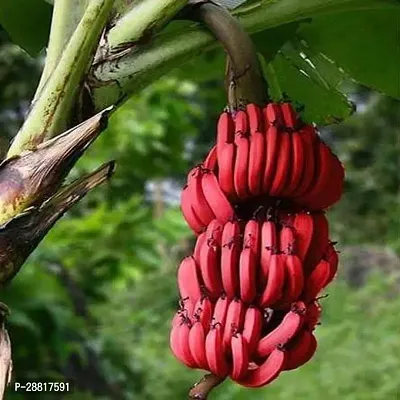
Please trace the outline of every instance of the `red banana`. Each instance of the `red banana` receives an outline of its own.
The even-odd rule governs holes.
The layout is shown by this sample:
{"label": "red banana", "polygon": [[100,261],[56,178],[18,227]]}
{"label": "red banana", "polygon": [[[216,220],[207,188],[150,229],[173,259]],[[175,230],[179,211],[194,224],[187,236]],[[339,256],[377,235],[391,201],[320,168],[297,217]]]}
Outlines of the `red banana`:
{"label": "red banana", "polygon": [[207,239],[208,243],[213,245],[216,246],[221,247],[222,243],[222,234],[224,226],[221,222],[216,219],[213,219],[208,225],[206,231]]}
{"label": "red banana", "polygon": [[263,110],[264,119],[266,123],[266,129],[268,126],[274,126],[281,125],[283,122],[283,118],[281,110],[280,104],[273,103],[269,103]]}
{"label": "red banana", "polygon": [[240,290],[240,297],[242,301],[249,304],[252,303],[255,298],[257,293],[256,286],[256,272],[257,268],[256,257],[251,248],[244,248],[241,253],[240,258],[239,270],[240,276],[239,280]]}
{"label": "red banana", "polygon": [[200,284],[197,273],[197,268],[196,263],[193,257],[185,257],[182,261],[179,267],[178,272],[177,281],[178,279],[178,286],[180,294],[183,299],[188,298],[194,305],[201,296]]}
{"label": "red banana", "polygon": [[234,123],[231,114],[227,112],[223,112],[220,116],[217,126],[217,156],[219,161],[221,155],[221,151],[223,147],[226,143],[232,143],[234,139]]}
{"label": "red banana", "polygon": [[299,131],[303,146],[304,159],[303,170],[304,172],[299,184],[294,192],[292,192],[291,196],[300,196],[304,195],[308,193],[315,176],[318,172],[315,165],[316,161],[315,162],[314,142],[318,143],[319,139],[316,134],[313,125],[307,125]]}
{"label": "red banana", "polygon": [[246,311],[244,319],[243,330],[243,337],[246,341],[248,346],[248,351],[251,356],[256,347],[258,343],[261,333],[263,321],[263,317],[262,313],[259,308],[253,307],[255,306],[250,306]]}
{"label": "red banana", "polygon": [[269,196],[276,197],[280,196],[286,185],[289,177],[292,172],[290,167],[292,155],[291,154],[291,149],[290,134],[286,132],[282,132],[279,134],[280,136],[279,152],[274,177],[271,186],[269,190]]}
{"label": "red banana", "polygon": [[200,322],[195,322],[190,330],[189,335],[189,347],[191,355],[197,367],[207,370],[208,366],[205,349],[205,343],[206,333],[203,326]]}
{"label": "red banana", "polygon": [[248,117],[245,111],[241,110],[240,110],[238,111],[237,111],[234,117],[234,124],[235,136],[236,134],[240,134],[247,135],[249,132],[249,124]]}
{"label": "red banana", "polygon": [[220,296],[215,304],[214,311],[212,319],[212,325],[218,325],[222,327],[226,326],[225,325],[226,318],[227,314],[227,312],[230,302],[225,295],[221,295],[223,296]]}
{"label": "red banana", "polygon": [[278,161],[278,157],[279,149],[281,146],[280,140],[281,136],[276,126],[270,126],[267,131],[265,136],[266,146],[266,151],[265,158],[266,158],[264,174],[263,173],[262,193],[269,194],[271,186],[275,177]]}
{"label": "red banana", "polygon": [[189,172],[188,179],[188,184],[189,196],[192,206],[203,225],[203,226],[207,226],[215,217],[215,216],[208,203],[203,192],[202,185],[202,175],[203,173],[201,167],[196,167]]}
{"label": "red banana", "polygon": [[304,287],[304,280],[303,265],[301,261],[298,256],[294,255],[287,255],[285,259],[285,270],[286,282],[282,298],[279,303],[279,307],[282,308],[289,306],[298,299],[302,292]]}
{"label": "red banana", "polygon": [[219,377],[223,378],[227,376],[229,371],[229,367],[227,362],[225,358],[222,343],[222,330],[220,326],[213,326],[210,330],[206,337],[205,347],[206,351],[206,355],[208,367],[211,372]]}
{"label": "red banana", "polygon": [[248,175],[249,163],[249,148],[250,146],[248,137],[241,133],[235,134],[236,155],[234,171],[234,183],[235,191],[237,195],[240,199],[245,199],[249,197]]}
{"label": "red banana", "polygon": [[284,123],[287,127],[294,129],[296,129],[298,122],[298,116],[296,112],[290,103],[282,103],[280,106],[283,117]]}
{"label": "red banana", "polygon": [[180,324],[182,321],[182,320],[184,317],[182,313],[182,311],[178,310],[174,315],[174,316],[171,322],[171,326],[173,327]]}
{"label": "red banana", "polygon": [[222,146],[218,161],[218,178],[220,186],[222,190],[228,198],[235,199],[236,195],[234,183],[234,171],[236,152],[236,145],[233,143],[226,143]]}
{"label": "red banana", "polygon": [[303,297],[306,301],[310,301],[314,300],[323,289],[327,286],[330,276],[330,265],[328,261],[322,259],[312,272],[305,282]]}
{"label": "red banana", "polygon": [[333,244],[331,243],[330,242],[325,253],[323,257],[326,261],[327,260],[330,266],[330,274],[328,280],[328,284],[335,278],[337,273],[339,260],[337,251],[335,249]]}
{"label": "red banana", "polygon": [[319,141],[317,149],[316,160],[316,168],[317,174],[312,184],[312,188],[307,192],[303,196],[296,198],[296,202],[307,207],[313,203],[314,199],[317,199],[323,195],[325,191],[329,188],[332,171],[332,154],[329,148],[326,144],[321,141]]}
{"label": "red banana", "polygon": [[293,227],[295,231],[296,241],[296,245],[297,253],[300,259],[304,261],[308,252],[311,242],[313,236],[314,224],[314,220],[311,214],[305,212],[301,212],[296,214],[293,222]]}
{"label": "red banana", "polygon": [[242,330],[244,317],[245,309],[243,302],[239,299],[235,299],[230,302],[227,312],[224,330],[223,333],[223,340],[224,352],[230,347],[230,342],[232,335]]}
{"label": "red banana", "polygon": [[170,333],[170,347],[175,357],[180,361],[182,360],[181,350],[179,340],[179,334],[181,326],[184,322],[180,318],[179,323],[173,325],[173,326]]}
{"label": "red banana", "polygon": [[263,116],[261,110],[257,105],[253,104],[248,104],[246,108],[249,124],[250,133],[261,132],[262,132],[263,128]]}
{"label": "red banana", "polygon": [[207,240],[207,234],[206,232],[202,232],[197,238],[196,243],[194,248],[193,257],[195,259],[197,267],[199,268],[200,262],[200,252],[203,245]]}
{"label": "red banana", "polygon": [[206,241],[203,245],[200,252],[200,267],[202,279],[204,283],[206,289],[209,296],[214,299],[219,297],[222,292],[222,285],[220,273],[219,262],[219,249],[212,242]]}
{"label": "red banana", "polygon": [[[300,329],[304,322],[304,316],[305,308],[298,309],[294,309],[288,312],[285,316],[280,324],[273,331],[269,333],[260,340],[257,347],[257,355],[261,357],[265,357],[269,355],[278,345],[284,345],[288,343],[296,334]],[[304,303],[299,302],[302,308],[304,305]]]}
{"label": "red banana", "polygon": [[329,244],[329,226],[328,221],[324,213],[313,214],[313,233],[312,238],[307,255],[304,261],[304,266],[306,275],[309,274],[321,259],[327,248]]}
{"label": "red banana", "polygon": [[278,377],[282,370],[284,369],[286,360],[286,352],[279,348],[275,348],[270,355],[258,368],[249,370],[243,379],[238,380],[238,383],[246,387],[259,387],[264,386],[268,384]]}
{"label": "red banana", "polygon": [[318,210],[326,209],[334,204],[339,201],[342,195],[343,191],[343,186],[345,174],[343,166],[340,162],[335,155],[332,155],[332,172],[326,186],[320,196],[315,196],[308,202],[311,209]]}
{"label": "red banana", "polygon": [[170,346],[173,353],[180,361],[186,365],[191,368],[196,368],[196,363],[191,354],[189,345],[189,341],[190,325],[186,320],[182,323],[173,327],[171,331],[170,340]]}
{"label": "red banana", "polygon": [[260,250],[261,240],[261,225],[257,220],[253,219],[248,221],[245,227],[243,238],[243,243],[244,247],[250,248],[254,255],[258,258]]}
{"label": "red banana", "polygon": [[217,156],[217,147],[218,146],[214,145],[209,152],[206,157],[203,163],[203,168],[205,169],[214,170],[217,164],[218,159]]}
{"label": "red banana", "polygon": [[262,194],[262,187],[264,174],[265,164],[265,135],[260,132],[253,132],[250,137],[249,161],[248,178],[248,185],[250,193],[254,196]]}
{"label": "red banana", "polygon": [[179,309],[174,316],[172,322],[172,326],[176,326],[175,325],[180,323],[184,320],[189,320],[191,323],[191,317],[193,313],[194,305],[195,304],[191,302],[189,298],[182,299],[182,297],[179,301]]}
{"label": "red banana", "polygon": [[249,361],[249,357],[248,346],[246,341],[240,333],[236,333],[238,334],[233,335],[231,339],[232,364],[232,370],[229,376],[234,380],[239,380],[247,373]]}
{"label": "red banana", "polygon": [[318,302],[319,301],[314,301],[310,304],[308,304],[307,309],[305,316],[305,326],[307,330],[312,331],[313,331],[320,320],[322,311],[322,308]]}
{"label": "red banana", "polygon": [[205,171],[202,175],[202,186],[203,192],[209,205],[213,212],[216,217],[220,222],[225,223],[231,219],[234,215],[234,210],[232,206],[222,191],[220,187],[217,179],[213,172],[209,171]]}
{"label": "red banana", "polygon": [[296,242],[295,231],[292,227],[287,225],[282,227],[279,237],[280,245],[280,251],[284,253],[285,254],[295,254],[296,250],[295,246]]}
{"label": "red banana", "polygon": [[267,307],[277,302],[282,296],[285,278],[285,267],[284,265],[286,256],[282,254],[272,254],[270,258],[270,263],[268,271],[267,282],[264,290],[258,303],[263,307]]}
{"label": "red banana", "polygon": [[288,255],[286,258],[286,268],[287,272],[286,276],[288,277],[288,295],[290,299],[290,303],[296,301],[302,292],[304,285],[304,280],[303,265],[299,257],[295,255]]}
{"label": "red banana", "polygon": [[291,173],[288,180],[286,188],[283,190],[282,195],[285,196],[292,197],[299,185],[302,177],[304,173],[304,166],[305,160],[304,155],[303,142],[299,133],[294,131],[291,135],[291,144],[292,158],[291,162],[292,164]]}
{"label": "red banana", "polygon": [[260,269],[261,277],[261,284],[263,285],[267,280],[270,264],[270,260],[272,255],[278,252],[277,230],[274,222],[270,221],[266,221],[262,224],[261,233],[261,271]]}
{"label": "red banana", "polygon": [[229,221],[223,226],[222,237],[222,247],[228,246],[232,244],[234,242],[239,242],[240,236],[240,225],[238,221]]}
{"label": "red banana", "polygon": [[193,209],[191,200],[188,187],[187,186],[182,189],[181,195],[181,208],[184,218],[189,226],[196,234],[200,234],[204,230],[205,226],[199,218]]}
{"label": "red banana", "polygon": [[200,322],[204,328],[205,333],[206,333],[210,330],[209,329],[213,314],[213,306],[210,300],[206,297],[201,297],[197,302],[194,307],[193,312],[193,316],[192,320],[195,322]]}
{"label": "red banana", "polygon": [[315,337],[312,332],[306,330],[302,330],[289,344],[286,349],[287,354],[285,366],[284,370],[292,370],[297,368],[303,365],[309,361],[313,356],[317,348],[317,342]]}
{"label": "red banana", "polygon": [[263,125],[261,115],[261,111],[255,104],[249,104],[247,107],[247,113],[249,118],[250,134],[249,166],[248,177],[249,189],[252,195],[257,195],[261,194],[261,188],[263,176],[265,155],[264,157],[265,149],[265,143],[264,134],[262,133]]}
{"label": "red banana", "polygon": [[223,289],[230,300],[239,294],[239,284],[238,280],[239,262],[241,250],[239,241],[240,229],[239,223],[235,221],[236,222],[227,222],[224,227],[222,237],[221,262],[221,274]]}

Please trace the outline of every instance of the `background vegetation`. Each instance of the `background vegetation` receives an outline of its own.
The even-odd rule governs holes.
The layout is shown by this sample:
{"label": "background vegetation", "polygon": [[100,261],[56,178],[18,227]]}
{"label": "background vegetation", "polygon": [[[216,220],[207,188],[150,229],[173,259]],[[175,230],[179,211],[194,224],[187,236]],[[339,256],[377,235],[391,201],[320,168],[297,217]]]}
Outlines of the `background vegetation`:
{"label": "background vegetation", "polygon": [[[112,118],[109,128],[74,170],[75,176],[111,158],[117,159],[117,171],[109,185],[99,188],[63,218],[34,253],[10,287],[3,293],[2,300],[13,310],[8,325],[13,343],[15,380],[74,380],[75,392],[66,399],[185,399],[190,386],[199,378],[201,372],[187,370],[174,359],[168,348],[168,333],[177,298],[175,271],[180,259],[190,251],[193,239],[178,209],[179,191],[185,179],[185,171],[203,157],[213,140],[215,121],[224,103],[222,80],[183,81],[181,74],[175,73],[162,79],[128,102]],[[329,288],[329,297],[322,301],[325,306],[322,325],[317,331],[319,350],[314,360],[298,371],[286,373],[275,383],[263,390],[249,391],[227,381],[213,392],[212,399],[229,400],[272,398],[276,400],[302,399],[351,400],[397,399],[400,395],[400,326],[398,311],[400,307],[399,163],[400,103],[347,82],[347,91],[358,106],[358,112],[341,125],[329,126],[321,133],[344,161],[347,171],[346,192],[342,202],[329,213],[333,239],[338,240],[342,256],[340,278]],[[0,30],[0,145],[3,150],[22,122],[40,75],[41,58],[33,59],[10,42],[4,31]],[[9,399],[24,398],[11,392]],[[42,394],[36,398],[53,398]]]}

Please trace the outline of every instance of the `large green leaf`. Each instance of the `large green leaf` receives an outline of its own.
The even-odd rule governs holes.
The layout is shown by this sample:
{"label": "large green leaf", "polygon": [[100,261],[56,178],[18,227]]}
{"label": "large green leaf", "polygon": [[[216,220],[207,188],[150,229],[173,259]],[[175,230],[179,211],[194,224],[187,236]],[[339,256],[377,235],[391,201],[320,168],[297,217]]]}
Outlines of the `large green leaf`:
{"label": "large green leaf", "polygon": [[27,51],[30,55],[34,56],[38,54],[47,43],[50,27],[52,11],[52,6],[42,0],[1,0],[0,5],[0,23],[6,30],[14,42]]}
{"label": "large green leaf", "polygon": [[360,83],[394,97],[400,98],[400,75],[399,71],[400,63],[399,36],[400,6],[398,10],[366,10],[318,17],[309,24],[304,24],[300,29],[300,34],[314,51],[321,52],[333,60],[337,65],[341,67],[353,78]]}

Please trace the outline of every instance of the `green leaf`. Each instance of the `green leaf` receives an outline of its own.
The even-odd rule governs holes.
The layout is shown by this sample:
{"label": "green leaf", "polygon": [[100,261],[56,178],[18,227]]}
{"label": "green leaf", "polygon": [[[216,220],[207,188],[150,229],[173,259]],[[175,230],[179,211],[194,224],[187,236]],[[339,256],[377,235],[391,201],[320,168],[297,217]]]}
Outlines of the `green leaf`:
{"label": "green leaf", "polygon": [[9,319],[12,324],[12,325],[17,326],[24,329],[28,332],[29,332],[29,335],[33,335],[37,337],[40,335],[40,328],[38,324],[27,314],[17,309],[13,311],[12,315]]}
{"label": "green leaf", "polygon": [[8,33],[14,42],[28,52],[31,56],[35,56],[43,49],[47,42],[50,29],[52,10],[51,5],[42,0],[1,0],[0,9],[0,23]]}
{"label": "green leaf", "polygon": [[305,108],[302,112],[304,120],[324,125],[340,121],[349,116],[353,110],[353,106],[339,90],[341,83],[346,79],[346,75],[331,61],[319,53],[314,52],[296,37],[286,42],[272,63],[263,62],[263,70],[270,87],[270,96],[275,102],[283,99],[282,92],[297,105]]}
{"label": "green leaf", "polygon": [[362,84],[396,98],[400,98],[400,76],[399,72],[400,56],[398,39],[399,33],[400,7],[398,9],[384,10],[366,10],[326,16],[317,17],[309,24],[304,24],[300,29],[299,33],[311,49],[324,54],[331,59],[355,80]]}
{"label": "green leaf", "polygon": [[292,100],[296,106],[304,108],[301,112],[302,116],[305,121],[312,122],[322,125],[327,125],[341,121],[351,115],[353,108],[344,95],[337,90],[321,84],[316,77],[317,73],[310,68],[307,73],[303,68],[304,64],[299,65],[299,61],[295,59],[287,57],[284,52],[280,52],[275,58],[271,64],[275,72],[281,91]]}
{"label": "green leaf", "polygon": [[290,58],[295,64],[315,82],[329,90],[337,90],[340,86],[347,78],[346,74],[340,69],[330,60],[320,53],[315,52],[306,45],[306,43],[296,38],[286,43],[282,50],[286,57]]}

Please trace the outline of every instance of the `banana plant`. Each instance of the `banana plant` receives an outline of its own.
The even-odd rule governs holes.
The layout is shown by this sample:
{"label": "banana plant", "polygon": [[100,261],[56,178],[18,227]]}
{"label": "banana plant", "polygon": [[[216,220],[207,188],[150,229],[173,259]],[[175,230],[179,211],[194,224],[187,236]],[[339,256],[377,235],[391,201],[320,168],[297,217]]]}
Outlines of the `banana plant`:
{"label": "banana plant", "polygon": [[[106,127],[108,118],[130,97],[166,74],[171,74],[200,82],[219,75],[224,62],[224,53],[218,43],[221,39],[200,20],[193,20],[191,10],[213,1],[203,0],[43,0],[3,0],[0,9],[0,22],[14,41],[34,57],[46,47],[44,69],[27,115],[0,166],[0,288],[12,281],[25,261],[58,219],[92,189],[110,178],[114,169],[113,161],[68,185],[63,183],[76,162]],[[398,79],[399,54],[396,41],[397,22],[400,15],[400,4],[395,0],[219,0],[218,6],[226,9],[251,36],[256,48],[263,74],[269,84],[269,97],[277,101],[289,96],[301,110],[304,120],[326,125],[339,122],[354,113],[354,107],[343,92],[343,85],[350,79],[395,98],[400,98],[400,85]],[[0,382],[8,382],[11,368],[11,353],[7,334],[2,323],[0,338],[0,356],[8,355],[8,368],[0,370]],[[194,391],[205,398],[209,390],[220,382],[207,379]]]}

